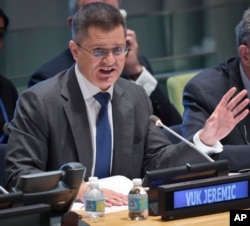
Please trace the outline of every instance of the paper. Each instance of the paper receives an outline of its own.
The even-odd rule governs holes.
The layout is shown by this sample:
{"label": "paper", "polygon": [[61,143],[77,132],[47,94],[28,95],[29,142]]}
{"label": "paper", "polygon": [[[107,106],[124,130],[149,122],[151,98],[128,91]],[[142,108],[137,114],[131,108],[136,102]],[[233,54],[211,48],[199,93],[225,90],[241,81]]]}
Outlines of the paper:
{"label": "paper", "polygon": [[[124,176],[116,175],[118,176],[114,176],[102,179],[99,179],[99,182],[100,188],[104,188],[112,190],[116,192],[123,193],[121,194],[127,195],[132,187],[133,187],[133,181]],[[128,208],[128,206],[113,206],[111,207],[106,207],[105,209],[105,213],[117,212],[118,211],[127,210]],[[84,210],[84,207],[83,203],[75,202],[72,207],[72,210]]]}
{"label": "paper", "polygon": [[104,188],[112,190],[116,192],[118,192],[127,195],[132,187],[133,187],[133,183],[132,180],[128,179],[127,177],[118,175],[119,176],[114,176],[102,179],[99,180],[99,184],[101,188]]}

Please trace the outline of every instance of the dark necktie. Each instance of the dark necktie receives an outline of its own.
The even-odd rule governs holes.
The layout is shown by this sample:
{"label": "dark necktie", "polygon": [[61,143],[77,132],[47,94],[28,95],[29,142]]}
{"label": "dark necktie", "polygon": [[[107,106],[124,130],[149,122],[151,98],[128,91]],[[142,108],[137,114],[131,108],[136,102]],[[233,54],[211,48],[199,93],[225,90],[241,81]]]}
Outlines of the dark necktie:
{"label": "dark necktie", "polygon": [[110,98],[110,94],[106,92],[101,92],[93,96],[101,105],[101,108],[98,115],[96,127],[96,156],[95,173],[94,173],[98,178],[102,178],[110,176],[110,172],[111,150],[111,131],[109,122],[108,117],[108,103]]}

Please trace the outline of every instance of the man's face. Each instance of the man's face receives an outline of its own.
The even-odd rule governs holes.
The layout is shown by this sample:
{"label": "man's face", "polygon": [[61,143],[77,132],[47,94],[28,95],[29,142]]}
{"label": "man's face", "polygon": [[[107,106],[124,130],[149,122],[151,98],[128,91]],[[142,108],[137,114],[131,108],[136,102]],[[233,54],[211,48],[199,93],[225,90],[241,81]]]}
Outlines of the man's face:
{"label": "man's face", "polygon": [[[93,84],[98,87],[102,90],[106,90],[115,83],[122,72],[124,65],[126,57],[124,53],[116,56],[110,51],[119,48],[119,47],[124,48],[126,47],[126,41],[124,33],[124,29],[121,25],[110,31],[104,31],[98,28],[94,27],[90,27],[88,31],[88,36],[80,43],[76,43],[71,40],[70,47],[71,51],[77,64],[79,69],[84,76]],[[94,50],[101,50],[99,49],[109,50],[106,56],[100,57],[96,57],[92,55]]]}
{"label": "man's face", "polygon": [[3,18],[0,18],[0,48],[4,47],[3,46],[3,37],[5,32],[4,29],[4,22]]}
{"label": "man's face", "polygon": [[118,0],[80,0],[79,3],[79,7],[80,7],[87,4],[95,2],[103,2],[111,5],[117,8],[118,9],[119,7]]}

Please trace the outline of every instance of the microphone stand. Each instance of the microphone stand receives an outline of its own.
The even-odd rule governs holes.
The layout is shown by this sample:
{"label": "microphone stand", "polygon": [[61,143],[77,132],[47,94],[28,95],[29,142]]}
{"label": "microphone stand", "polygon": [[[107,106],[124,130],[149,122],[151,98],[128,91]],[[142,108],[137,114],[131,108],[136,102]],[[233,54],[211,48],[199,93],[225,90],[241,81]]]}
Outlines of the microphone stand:
{"label": "microphone stand", "polygon": [[181,136],[177,133],[168,127],[163,124],[159,118],[155,123],[157,127],[158,126],[161,127],[169,132],[184,142],[192,148],[196,150],[198,152],[210,162],[214,162],[214,160],[209,156],[203,152],[198,149],[194,144],[183,137]]}

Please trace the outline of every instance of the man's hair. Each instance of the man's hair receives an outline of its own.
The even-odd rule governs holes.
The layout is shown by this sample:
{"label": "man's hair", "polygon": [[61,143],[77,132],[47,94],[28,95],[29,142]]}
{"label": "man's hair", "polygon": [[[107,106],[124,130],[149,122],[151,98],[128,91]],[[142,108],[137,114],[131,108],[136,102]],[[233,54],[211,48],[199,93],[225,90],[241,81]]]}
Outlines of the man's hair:
{"label": "man's hair", "polygon": [[112,6],[108,4],[99,2],[94,2],[96,3],[91,3],[81,7],[73,17],[72,24],[72,39],[78,42],[81,42],[84,37],[85,39],[88,35],[88,29],[91,27],[95,27],[100,29],[104,31],[110,31],[117,27],[121,25],[124,29],[124,35],[126,38],[126,26],[123,18],[119,10]]}
{"label": "man's hair", "polygon": [[8,27],[9,23],[9,19],[8,18],[1,8],[0,9],[0,19],[1,17],[4,21],[4,31],[6,31]]}
{"label": "man's hair", "polygon": [[250,8],[244,12],[244,13],[241,20],[236,27],[235,31],[236,37],[236,41],[237,47],[238,47],[243,44],[244,45],[250,44],[250,43],[248,43],[250,40]]}
{"label": "man's hair", "polygon": [[[69,0],[68,3],[69,8],[69,12],[70,16],[72,16],[78,11],[79,7],[80,0]],[[121,5],[121,0],[118,0],[118,5]]]}

